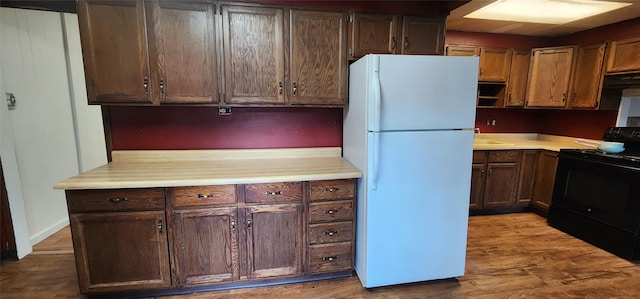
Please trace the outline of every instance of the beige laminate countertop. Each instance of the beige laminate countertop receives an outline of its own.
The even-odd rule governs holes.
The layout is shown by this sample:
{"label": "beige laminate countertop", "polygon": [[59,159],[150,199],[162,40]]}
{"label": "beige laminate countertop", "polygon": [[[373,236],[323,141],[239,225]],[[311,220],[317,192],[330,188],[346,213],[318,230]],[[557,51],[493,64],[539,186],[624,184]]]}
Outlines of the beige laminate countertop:
{"label": "beige laminate countertop", "polygon": [[519,149],[539,149],[553,151],[558,151],[561,149],[592,149],[597,147],[599,140],[559,136],[540,134],[522,134],[500,133],[482,133],[476,135],[475,139],[486,140],[499,143],[483,144],[478,144],[474,143],[474,150],[496,150]]}
{"label": "beige laminate countertop", "polygon": [[86,189],[137,188],[211,185],[261,183],[295,181],[323,180],[357,178],[362,176],[361,172],[341,157],[341,148],[333,147],[329,148],[279,149],[238,150],[194,150],[168,151],[164,150],[150,151],[112,151],[112,162],[59,182],[54,185],[55,189],[75,190]]}

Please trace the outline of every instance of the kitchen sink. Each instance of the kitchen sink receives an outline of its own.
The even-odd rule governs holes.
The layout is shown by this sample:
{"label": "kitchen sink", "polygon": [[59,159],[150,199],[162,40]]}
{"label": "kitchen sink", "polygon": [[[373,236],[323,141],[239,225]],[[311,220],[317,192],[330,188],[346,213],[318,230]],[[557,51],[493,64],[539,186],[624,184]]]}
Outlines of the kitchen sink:
{"label": "kitchen sink", "polygon": [[509,143],[507,143],[493,140],[483,139],[476,139],[478,138],[474,139],[474,145],[505,145]]}

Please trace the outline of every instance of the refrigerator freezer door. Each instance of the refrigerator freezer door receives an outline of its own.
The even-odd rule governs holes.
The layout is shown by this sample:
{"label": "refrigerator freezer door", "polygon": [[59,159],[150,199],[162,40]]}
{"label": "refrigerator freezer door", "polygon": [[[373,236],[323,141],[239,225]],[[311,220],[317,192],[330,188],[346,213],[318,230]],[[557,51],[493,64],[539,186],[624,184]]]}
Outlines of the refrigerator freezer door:
{"label": "refrigerator freezer door", "polygon": [[372,60],[368,65],[370,74],[376,71],[375,63],[379,72],[380,92],[381,105],[373,105],[371,98],[368,108],[370,115],[380,115],[379,123],[376,127],[376,121],[369,121],[368,131],[429,130],[467,128],[473,128],[475,124],[475,113],[477,90],[478,57],[417,56],[413,55],[369,55],[365,58]]}
{"label": "refrigerator freezer door", "polygon": [[[356,252],[356,271],[364,286],[368,288],[389,285],[463,276],[465,262],[471,171],[473,132],[468,130],[452,131],[420,131],[369,133],[369,140],[379,133],[380,138],[377,185],[374,190],[369,183],[366,187],[367,197],[358,196],[358,217]],[[373,159],[370,155],[368,162],[371,171]]]}

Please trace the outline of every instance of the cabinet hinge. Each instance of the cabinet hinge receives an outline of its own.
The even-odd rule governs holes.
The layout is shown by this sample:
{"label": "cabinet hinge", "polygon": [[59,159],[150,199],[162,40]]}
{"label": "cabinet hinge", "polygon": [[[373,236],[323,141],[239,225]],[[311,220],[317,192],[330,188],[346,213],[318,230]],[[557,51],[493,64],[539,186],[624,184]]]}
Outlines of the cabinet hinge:
{"label": "cabinet hinge", "polygon": [[349,48],[349,52],[348,50],[350,56],[353,56],[353,48]]}

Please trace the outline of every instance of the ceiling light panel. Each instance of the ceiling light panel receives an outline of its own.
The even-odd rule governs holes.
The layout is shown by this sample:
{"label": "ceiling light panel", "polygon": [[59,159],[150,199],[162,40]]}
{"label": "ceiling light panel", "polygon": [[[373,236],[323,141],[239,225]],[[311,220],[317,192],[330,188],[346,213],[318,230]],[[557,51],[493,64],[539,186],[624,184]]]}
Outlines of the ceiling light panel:
{"label": "ceiling light panel", "polygon": [[564,24],[617,9],[632,5],[632,3],[605,1],[583,0],[498,0],[471,13],[465,16],[465,18],[483,19],[534,23],[553,24]]}

